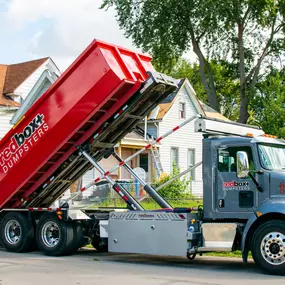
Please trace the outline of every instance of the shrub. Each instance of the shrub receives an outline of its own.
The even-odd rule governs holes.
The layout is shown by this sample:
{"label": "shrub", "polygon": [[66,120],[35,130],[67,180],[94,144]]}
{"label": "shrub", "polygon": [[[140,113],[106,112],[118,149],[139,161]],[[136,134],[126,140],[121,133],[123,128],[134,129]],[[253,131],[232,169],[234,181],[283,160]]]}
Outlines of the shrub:
{"label": "shrub", "polygon": [[[179,178],[162,188],[158,191],[160,195],[166,198],[172,199],[176,199],[188,197],[192,196],[189,188],[190,182],[192,180],[188,179],[184,174],[184,177]],[[163,173],[160,177],[154,184],[155,188],[163,184],[179,174],[180,172],[180,168],[176,166],[175,162],[173,165],[173,170],[171,174],[169,175],[165,173]]]}

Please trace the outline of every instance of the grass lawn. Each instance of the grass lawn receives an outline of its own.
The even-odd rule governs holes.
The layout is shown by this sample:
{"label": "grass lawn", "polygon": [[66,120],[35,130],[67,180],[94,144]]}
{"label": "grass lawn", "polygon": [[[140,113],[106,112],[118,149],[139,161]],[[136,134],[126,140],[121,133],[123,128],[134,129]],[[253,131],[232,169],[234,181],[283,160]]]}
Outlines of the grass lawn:
{"label": "grass lawn", "polygon": [[[213,252],[202,254],[205,256],[210,256],[225,257],[229,257],[242,258],[242,254],[241,251],[237,251],[233,252]],[[251,258],[252,258],[252,256],[250,252],[249,251],[248,257]]]}
{"label": "grass lawn", "polygon": [[[187,199],[175,200],[171,200],[171,199],[167,201],[174,207],[189,207],[187,208],[197,207],[203,204],[202,200]],[[110,200],[106,200],[88,207],[88,209],[96,209],[102,207],[112,207],[125,208],[126,204],[120,199],[114,199]],[[150,199],[146,199],[140,202],[140,203],[144,208],[146,210],[153,210],[161,208],[159,206],[154,200]]]}

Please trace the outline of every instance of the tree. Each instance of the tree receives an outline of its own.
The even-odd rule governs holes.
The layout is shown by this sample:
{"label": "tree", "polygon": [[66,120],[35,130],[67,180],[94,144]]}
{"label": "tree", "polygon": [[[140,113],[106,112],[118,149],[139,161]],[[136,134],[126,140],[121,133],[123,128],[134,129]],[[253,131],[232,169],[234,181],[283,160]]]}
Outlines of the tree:
{"label": "tree", "polygon": [[176,65],[172,68],[170,72],[167,72],[167,74],[173,77],[178,79],[187,78],[193,87],[195,91],[198,98],[202,101],[206,103],[207,103],[207,95],[203,86],[200,75],[199,74],[199,65],[195,63],[191,64],[188,60],[182,58],[178,60]]}
{"label": "tree", "polygon": [[277,69],[272,69],[269,75],[262,81],[257,83],[257,90],[255,95],[251,103],[251,109],[254,110],[254,119],[250,121],[250,123],[258,125],[267,133],[275,135],[282,138],[285,138],[285,68],[281,71],[275,70]]}
{"label": "tree", "polygon": [[[253,94],[261,72],[264,73],[277,57],[284,52],[284,20],[285,0],[278,1],[274,0],[257,0],[233,1],[220,1],[220,11],[219,17],[222,22],[221,29],[218,33],[211,35],[215,40],[215,35],[219,36],[218,44],[214,44],[211,46],[213,54],[219,48],[231,57],[238,67],[240,86],[240,107],[239,122],[246,123],[250,115],[248,111],[250,100]],[[221,32],[225,32],[226,39],[224,41]]]}
{"label": "tree", "polygon": [[202,51],[201,46],[201,41],[210,30],[207,26],[216,26],[215,19],[211,17],[211,13],[205,13],[206,5],[199,3],[205,1],[205,4],[210,0],[199,1],[195,0],[166,0],[162,1],[158,0],[104,0],[101,8],[115,6],[117,13],[117,19],[120,26],[125,32],[126,36],[132,38],[136,46],[143,48],[144,51],[149,52],[153,55],[155,62],[161,71],[170,70],[183,53],[189,49],[189,45],[192,45],[194,51],[197,55],[199,59],[199,71],[207,97],[208,102],[214,109],[219,111],[219,103],[216,94],[214,79],[210,65]]}
{"label": "tree", "polygon": [[[234,121],[238,119],[239,105],[239,85],[237,81],[237,74],[233,70],[231,64],[225,61],[217,61],[213,60],[209,62],[215,78],[216,92],[218,99],[220,103],[220,110],[223,115],[230,119]],[[203,84],[199,75],[199,68],[198,64],[190,64],[190,62],[185,59],[180,59],[176,65],[172,69],[170,75],[175,78],[188,78],[195,91],[198,98],[203,102],[207,102],[207,96],[203,87]]]}
{"label": "tree", "polygon": [[215,77],[210,63],[211,59],[224,60],[231,60],[239,79],[240,89],[240,108],[239,121],[245,124],[249,116],[248,110],[250,99],[253,93],[260,74],[267,71],[266,65],[270,61],[274,61],[284,49],[284,25],[285,0],[178,0],[104,0],[101,8],[115,7],[117,12],[117,19],[120,26],[125,32],[126,37],[131,37],[135,45],[152,54],[158,66],[163,70],[169,70],[183,54],[191,48],[195,53],[199,61],[199,72],[209,105],[216,110],[220,110]]}

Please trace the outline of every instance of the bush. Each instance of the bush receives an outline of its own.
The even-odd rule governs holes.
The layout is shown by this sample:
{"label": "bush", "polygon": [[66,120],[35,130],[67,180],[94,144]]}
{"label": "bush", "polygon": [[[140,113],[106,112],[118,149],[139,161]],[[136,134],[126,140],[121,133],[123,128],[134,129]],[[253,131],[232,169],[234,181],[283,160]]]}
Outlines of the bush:
{"label": "bush", "polygon": [[[158,191],[160,195],[166,198],[171,199],[188,198],[192,197],[189,187],[190,183],[191,180],[187,179],[185,175],[183,175],[185,176],[175,180]],[[179,174],[180,172],[180,168],[176,166],[175,162],[173,165],[173,170],[171,174],[169,175],[165,173],[161,175],[159,179],[154,183],[155,188],[163,184]]]}

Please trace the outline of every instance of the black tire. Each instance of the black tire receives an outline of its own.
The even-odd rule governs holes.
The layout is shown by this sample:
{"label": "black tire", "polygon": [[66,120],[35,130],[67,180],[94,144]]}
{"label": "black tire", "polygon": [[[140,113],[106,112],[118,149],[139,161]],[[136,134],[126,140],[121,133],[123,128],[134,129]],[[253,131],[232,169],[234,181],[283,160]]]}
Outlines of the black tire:
{"label": "black tire", "polygon": [[83,228],[80,222],[75,222],[77,221],[73,222],[74,238],[73,248],[72,251],[75,252],[80,248],[86,244],[88,244],[87,243],[84,237],[83,232]]}
{"label": "black tire", "polygon": [[5,215],[2,221],[1,226],[1,240],[3,245],[7,251],[20,253],[21,252],[28,252],[34,250],[36,247],[36,242],[34,238],[34,228],[33,223],[22,213],[12,212]]}
{"label": "black tire", "polygon": [[285,243],[285,221],[281,220],[273,220],[260,225],[254,233],[252,240],[251,247],[253,258],[258,267],[262,269],[265,273],[275,275],[285,275],[285,246],[282,245]]}
{"label": "black tire", "polygon": [[190,253],[192,254],[188,253],[186,254],[188,255],[186,255],[189,261],[190,260],[191,261],[195,259],[196,255],[196,253]]}
{"label": "black tire", "polygon": [[[67,223],[59,219],[55,214],[51,213],[46,213],[41,217],[37,226],[36,233],[36,238],[39,248],[45,255],[52,256],[59,256],[72,254],[75,250],[75,246],[76,240],[75,232],[72,223]],[[49,229],[54,229],[52,232],[53,238],[47,233],[50,233]]]}
{"label": "black tire", "polygon": [[106,238],[94,237],[96,238],[93,238],[91,243],[94,248],[99,252],[108,252],[108,239]]}

